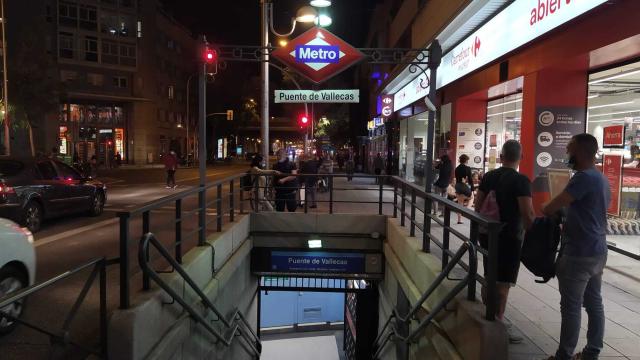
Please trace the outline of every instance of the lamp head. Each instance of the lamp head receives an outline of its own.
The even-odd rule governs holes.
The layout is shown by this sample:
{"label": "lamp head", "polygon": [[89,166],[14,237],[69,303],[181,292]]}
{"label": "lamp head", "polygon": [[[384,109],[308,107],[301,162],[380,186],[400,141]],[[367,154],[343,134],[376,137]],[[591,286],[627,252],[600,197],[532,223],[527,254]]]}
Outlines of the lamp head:
{"label": "lamp head", "polygon": [[327,7],[331,6],[332,3],[331,0],[311,0],[309,5],[320,8],[323,7]]}
{"label": "lamp head", "polygon": [[313,7],[309,6],[302,6],[297,12],[295,20],[298,22],[303,23],[313,23],[316,19],[318,17],[318,13],[317,12]]}

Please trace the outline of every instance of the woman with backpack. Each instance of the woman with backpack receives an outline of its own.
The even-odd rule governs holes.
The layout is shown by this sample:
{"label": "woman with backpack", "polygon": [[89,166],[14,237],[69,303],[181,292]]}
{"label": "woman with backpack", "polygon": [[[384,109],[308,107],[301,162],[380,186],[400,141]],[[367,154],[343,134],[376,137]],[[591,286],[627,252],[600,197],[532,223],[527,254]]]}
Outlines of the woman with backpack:
{"label": "woman with backpack", "polygon": [[251,161],[250,168],[244,178],[242,186],[244,191],[249,191],[253,194],[255,194],[256,179],[258,186],[258,203],[260,204],[261,210],[270,211],[274,210],[266,195],[267,191],[267,175],[279,175],[280,173],[274,170],[265,170],[263,164],[263,158],[260,154],[256,154]]}

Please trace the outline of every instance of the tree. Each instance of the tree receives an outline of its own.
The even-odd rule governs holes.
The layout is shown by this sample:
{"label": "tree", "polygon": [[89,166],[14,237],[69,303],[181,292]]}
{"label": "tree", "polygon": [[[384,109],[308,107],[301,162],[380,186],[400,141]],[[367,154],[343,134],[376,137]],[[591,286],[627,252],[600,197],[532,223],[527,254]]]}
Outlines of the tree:
{"label": "tree", "polygon": [[325,116],[318,121],[314,132],[316,137],[328,136],[332,144],[337,147],[340,147],[349,142],[350,133],[349,110],[348,104],[341,104],[330,108],[326,113]]}
{"label": "tree", "polygon": [[10,130],[17,131],[24,128],[28,133],[31,155],[35,156],[34,130],[43,127],[46,115],[56,110],[59,104],[62,91],[61,83],[58,81],[56,72],[57,68],[51,57],[47,52],[44,42],[46,32],[43,26],[33,21],[23,27],[24,31],[14,37],[15,41],[8,54],[9,106]]}

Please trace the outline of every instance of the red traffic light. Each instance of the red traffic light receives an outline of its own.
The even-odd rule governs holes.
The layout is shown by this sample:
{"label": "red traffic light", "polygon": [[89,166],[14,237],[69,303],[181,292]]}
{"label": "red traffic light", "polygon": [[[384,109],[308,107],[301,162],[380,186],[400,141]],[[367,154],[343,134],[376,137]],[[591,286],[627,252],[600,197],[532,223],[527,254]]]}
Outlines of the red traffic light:
{"label": "red traffic light", "polygon": [[217,54],[216,50],[208,48],[207,48],[205,52],[205,61],[210,64],[215,62],[217,59]]}
{"label": "red traffic light", "polygon": [[298,123],[301,128],[302,128],[306,127],[309,123],[309,119],[307,115],[300,115],[298,119]]}

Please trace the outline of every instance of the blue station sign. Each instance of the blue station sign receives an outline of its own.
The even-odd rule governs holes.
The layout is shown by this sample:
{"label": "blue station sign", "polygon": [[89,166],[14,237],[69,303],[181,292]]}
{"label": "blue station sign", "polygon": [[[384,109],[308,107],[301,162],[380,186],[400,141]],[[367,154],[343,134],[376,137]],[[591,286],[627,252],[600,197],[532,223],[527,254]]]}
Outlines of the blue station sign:
{"label": "blue station sign", "polygon": [[344,253],[322,252],[303,252],[281,251],[272,251],[271,256],[271,270],[275,272],[317,272],[340,273],[363,273],[365,270],[365,255],[361,253]]}
{"label": "blue station sign", "polygon": [[297,63],[338,63],[340,59],[340,51],[339,46],[311,45],[298,45],[295,49],[295,58]]}

